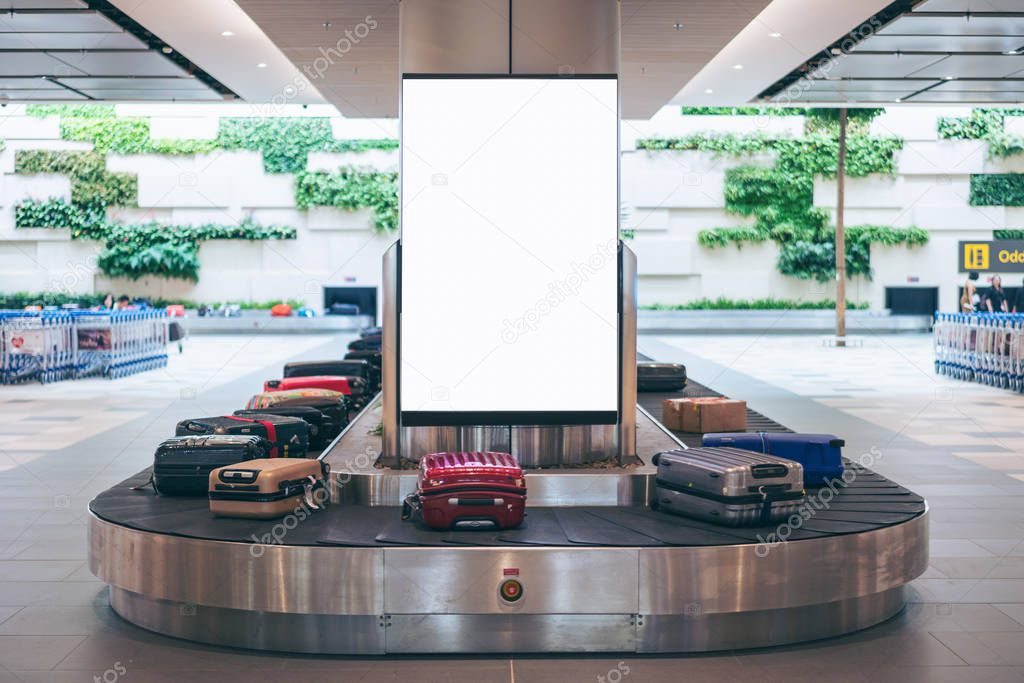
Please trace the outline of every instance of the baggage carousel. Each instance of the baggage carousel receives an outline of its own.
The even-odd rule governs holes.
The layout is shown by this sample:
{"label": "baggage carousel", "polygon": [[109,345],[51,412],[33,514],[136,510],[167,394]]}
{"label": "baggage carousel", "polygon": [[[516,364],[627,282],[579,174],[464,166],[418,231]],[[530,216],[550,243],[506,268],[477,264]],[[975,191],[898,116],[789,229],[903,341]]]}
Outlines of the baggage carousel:
{"label": "baggage carousel", "polygon": [[[639,463],[623,467],[610,463],[572,469],[527,471],[530,500],[525,525],[518,530],[434,532],[400,519],[398,503],[415,486],[415,471],[382,469],[375,459],[377,413],[372,405],[328,448],[334,503],[322,512],[296,514],[270,521],[212,518],[205,498],[162,498],[146,486],[146,471],[101,494],[90,503],[90,568],[109,585],[111,606],[126,620],[158,633],[207,643],[256,649],[331,654],[592,652],[693,652],[768,646],[824,638],[869,627],[895,615],[904,607],[904,587],[926,569],[928,556],[926,500],[870,469],[870,463],[852,457],[842,484],[808,492],[808,504],[801,518],[768,527],[727,528],[650,510],[654,470],[648,463],[654,452],[698,443],[700,436],[669,432],[643,408],[660,409],[661,394],[641,394],[637,423]],[[750,413],[751,430],[786,430],[763,415]],[[715,394],[691,381],[687,395]]]}

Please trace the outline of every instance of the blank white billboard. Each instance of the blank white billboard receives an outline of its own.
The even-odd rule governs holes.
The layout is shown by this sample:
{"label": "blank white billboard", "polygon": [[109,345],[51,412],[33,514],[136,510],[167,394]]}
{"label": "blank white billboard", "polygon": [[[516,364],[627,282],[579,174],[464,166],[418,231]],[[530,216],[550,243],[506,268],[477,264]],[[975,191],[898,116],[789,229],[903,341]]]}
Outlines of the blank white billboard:
{"label": "blank white billboard", "polygon": [[614,422],[618,401],[618,289],[617,240],[618,194],[617,84],[615,78],[422,78],[403,79],[401,137],[401,194],[400,405],[404,424]]}

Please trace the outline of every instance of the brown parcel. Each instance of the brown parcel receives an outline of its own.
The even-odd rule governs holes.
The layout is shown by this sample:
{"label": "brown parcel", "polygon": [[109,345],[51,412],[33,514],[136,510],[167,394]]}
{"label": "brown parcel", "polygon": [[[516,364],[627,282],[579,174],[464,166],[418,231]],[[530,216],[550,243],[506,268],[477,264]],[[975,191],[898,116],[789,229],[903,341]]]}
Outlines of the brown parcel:
{"label": "brown parcel", "polygon": [[663,424],[671,430],[699,433],[745,431],[747,427],[747,414],[745,401],[716,397],[698,398],[668,399],[663,402]]}

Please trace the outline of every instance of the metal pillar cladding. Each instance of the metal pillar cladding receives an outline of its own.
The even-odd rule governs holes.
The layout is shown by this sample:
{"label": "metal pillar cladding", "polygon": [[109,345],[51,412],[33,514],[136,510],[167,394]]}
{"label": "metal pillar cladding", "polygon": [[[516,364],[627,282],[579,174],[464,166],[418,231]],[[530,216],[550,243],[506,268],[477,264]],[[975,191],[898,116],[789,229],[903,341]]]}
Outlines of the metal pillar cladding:
{"label": "metal pillar cladding", "polygon": [[[399,57],[401,74],[469,76],[578,76],[618,74],[619,66],[619,0],[401,0],[399,4]],[[636,457],[636,258],[625,246],[619,250],[619,423],[614,425],[561,425],[527,426],[491,425],[410,427],[401,425],[399,398],[399,313],[401,242],[390,247],[384,258],[383,297],[383,463],[395,467],[403,460],[417,461],[424,453],[446,450],[496,450],[512,452],[527,467],[557,466],[613,459],[626,463]]]}
{"label": "metal pillar cladding", "polygon": [[619,73],[620,37],[620,0],[402,0],[399,4],[399,54],[401,74],[497,75],[605,75]]}

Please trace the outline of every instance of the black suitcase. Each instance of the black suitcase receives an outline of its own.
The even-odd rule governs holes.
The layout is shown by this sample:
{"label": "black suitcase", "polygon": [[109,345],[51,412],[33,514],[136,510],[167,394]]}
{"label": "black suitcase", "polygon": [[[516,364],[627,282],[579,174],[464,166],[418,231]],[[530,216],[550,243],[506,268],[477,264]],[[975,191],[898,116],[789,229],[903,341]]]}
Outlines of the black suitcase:
{"label": "black suitcase", "polygon": [[637,362],[637,390],[643,392],[661,392],[680,391],[685,388],[687,379],[685,365],[677,363]]}
{"label": "black suitcase", "polygon": [[356,316],[360,314],[360,310],[358,306],[354,304],[338,303],[332,303],[327,311],[327,315],[333,315]]}
{"label": "black suitcase", "polygon": [[[358,387],[364,393],[374,394],[379,390],[380,382],[379,368],[372,365],[368,360],[352,359],[344,360],[335,360],[292,362],[285,364],[282,375],[284,378],[317,376],[338,376],[362,379],[366,387]],[[354,384],[360,383],[349,383],[355,394],[357,388]]]}
{"label": "black suitcase", "polygon": [[371,394],[378,392],[380,383],[379,370],[368,361],[356,359],[339,361],[344,364],[342,367],[345,371],[342,375],[352,377],[358,377],[364,380],[367,386],[366,391]]}
{"label": "black suitcase", "polygon": [[302,390],[280,392],[262,393],[252,397],[247,405],[246,409],[274,414],[281,408],[300,407],[313,407],[322,413],[323,420],[319,436],[321,444],[327,445],[348,425],[350,413],[354,408],[353,402],[347,397],[341,395],[340,400],[328,399],[316,396],[302,396]]}
{"label": "black suitcase", "polygon": [[269,457],[301,458],[306,457],[309,446],[309,425],[301,419],[294,417],[271,415],[256,417],[232,416],[222,416],[187,419],[177,423],[175,436],[214,434],[256,435],[266,439],[271,445]]}
{"label": "black suitcase", "polygon": [[380,370],[382,366],[382,353],[378,350],[348,350],[344,356],[344,360],[365,360],[373,366]]}
{"label": "black suitcase", "polygon": [[153,484],[158,493],[165,495],[191,496],[208,496],[210,472],[219,467],[236,464],[245,461],[267,457],[271,445],[264,438],[250,435],[204,435],[200,436],[180,436],[167,439],[158,446],[154,455]]}
{"label": "black suitcase", "polygon": [[372,351],[381,351],[382,347],[382,335],[374,335],[370,336],[364,337],[351,341],[348,346],[348,351],[363,351],[367,350]]}
{"label": "black suitcase", "polygon": [[339,360],[317,360],[286,363],[283,368],[282,378],[294,377],[327,376],[349,376],[354,374],[346,371],[350,366],[347,361]]}
{"label": "black suitcase", "polygon": [[254,410],[235,410],[234,415],[242,417],[254,417],[266,415],[275,415],[302,419],[308,424],[309,444],[310,449],[317,450],[322,449],[330,442],[330,438],[324,439],[325,431],[324,427],[325,417],[323,412],[311,406],[283,406],[272,409]]}

